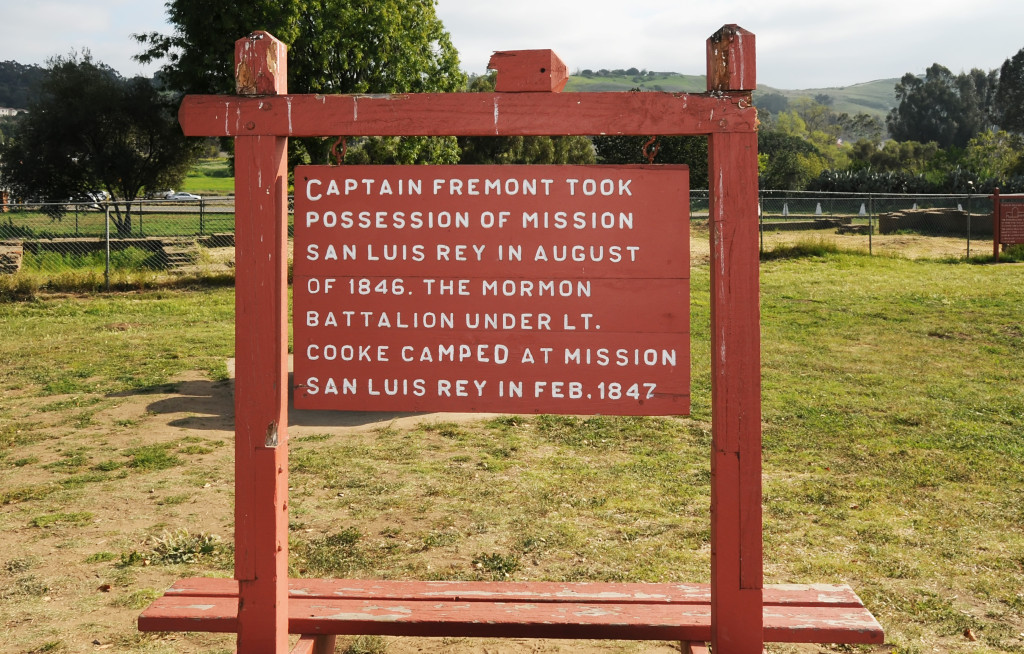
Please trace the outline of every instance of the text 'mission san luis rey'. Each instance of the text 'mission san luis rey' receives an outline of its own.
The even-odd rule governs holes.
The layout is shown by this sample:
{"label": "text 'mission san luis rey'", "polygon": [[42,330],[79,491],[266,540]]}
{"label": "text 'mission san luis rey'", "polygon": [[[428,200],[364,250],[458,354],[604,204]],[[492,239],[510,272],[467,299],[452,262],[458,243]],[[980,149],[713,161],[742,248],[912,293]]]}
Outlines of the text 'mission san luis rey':
{"label": "text 'mission san luis rey'", "polygon": [[689,412],[689,277],[688,174],[684,166],[309,166],[295,170],[294,331],[296,406],[302,408],[357,410],[537,412],[671,415]]}

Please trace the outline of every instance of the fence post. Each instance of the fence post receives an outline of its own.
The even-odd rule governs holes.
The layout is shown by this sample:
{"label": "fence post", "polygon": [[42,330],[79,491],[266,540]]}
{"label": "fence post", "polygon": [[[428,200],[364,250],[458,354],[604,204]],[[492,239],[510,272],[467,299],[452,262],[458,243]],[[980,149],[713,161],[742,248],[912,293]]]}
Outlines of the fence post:
{"label": "fence post", "polygon": [[868,194],[868,208],[869,230],[869,255],[873,255],[873,198],[872,194]]}
{"label": "fence post", "polygon": [[110,216],[110,205],[108,204],[105,210],[105,282],[106,292],[110,291]]}
{"label": "fence post", "polygon": [[995,188],[993,195],[993,256],[995,264],[1000,262],[1001,221],[1001,207],[1000,192],[999,188]]}
{"label": "fence post", "polygon": [[205,200],[201,198],[199,202],[200,213],[199,218],[199,232],[200,236],[204,235],[204,210]]}
{"label": "fence post", "polygon": [[759,253],[764,253],[764,242],[763,238],[764,234],[763,200],[763,197],[759,191],[758,204],[759,237]]}
{"label": "fence post", "polygon": [[972,195],[969,191],[967,201],[967,259],[970,259],[971,231],[972,222],[971,221],[971,213]]}

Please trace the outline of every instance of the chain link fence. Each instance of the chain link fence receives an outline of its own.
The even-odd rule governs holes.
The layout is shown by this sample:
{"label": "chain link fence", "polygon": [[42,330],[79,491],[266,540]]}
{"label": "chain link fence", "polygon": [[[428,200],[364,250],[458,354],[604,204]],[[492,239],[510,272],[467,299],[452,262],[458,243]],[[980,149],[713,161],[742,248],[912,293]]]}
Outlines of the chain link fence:
{"label": "chain link fence", "polygon": [[[112,273],[185,274],[219,267],[211,251],[234,246],[234,198],[198,198],[193,200],[141,200],[133,202],[11,203],[0,206],[0,274],[20,272],[49,276],[73,273],[102,273],[107,284]],[[229,268],[233,253],[220,262],[220,267]]]}
{"label": "chain link fence", "polygon": [[965,258],[990,252],[993,235],[992,200],[986,195],[857,194],[761,191],[759,205],[759,220],[762,251],[810,240],[828,241],[846,249],[863,249],[870,253],[893,253],[908,257]]}
{"label": "chain link fence", "polygon": [[[137,273],[172,275],[231,270],[234,256],[234,202],[232,197],[185,200],[143,200],[132,202],[80,202],[60,204],[0,204],[0,275],[21,271],[49,278],[78,270],[101,276],[108,285],[112,274]],[[833,243],[844,249],[859,249],[873,254],[892,253],[907,257],[960,258],[990,253],[993,234],[992,201],[988,195],[913,195],[798,192],[762,190],[759,199],[759,221],[762,252],[812,241]],[[691,191],[691,219],[698,225],[708,217],[708,191]]]}

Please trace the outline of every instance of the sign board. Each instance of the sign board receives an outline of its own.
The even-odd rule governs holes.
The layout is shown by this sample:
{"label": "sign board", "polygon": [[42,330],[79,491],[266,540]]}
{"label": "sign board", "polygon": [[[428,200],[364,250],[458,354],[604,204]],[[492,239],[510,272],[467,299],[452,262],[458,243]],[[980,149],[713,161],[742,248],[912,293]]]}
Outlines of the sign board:
{"label": "sign board", "polygon": [[1001,245],[1012,245],[1024,243],[1024,203],[1016,202],[1003,197],[1001,205],[1001,214],[999,218],[999,240]]}
{"label": "sign board", "polygon": [[689,185],[686,166],[307,166],[295,168],[294,286],[293,296],[295,407],[307,409],[647,415],[676,415],[689,413]]}

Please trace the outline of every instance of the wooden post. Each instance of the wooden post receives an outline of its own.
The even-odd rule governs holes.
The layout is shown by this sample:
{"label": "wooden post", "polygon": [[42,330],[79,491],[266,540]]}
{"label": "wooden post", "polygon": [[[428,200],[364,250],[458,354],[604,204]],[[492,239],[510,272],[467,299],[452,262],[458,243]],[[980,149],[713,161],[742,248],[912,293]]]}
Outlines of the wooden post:
{"label": "wooden post", "polygon": [[995,263],[999,263],[1000,257],[1001,225],[1001,207],[1000,192],[998,188],[994,188],[993,197],[993,255]]}
{"label": "wooden post", "polygon": [[[760,654],[763,650],[762,588],[763,584],[761,495],[761,419],[760,354],[757,141],[756,133],[712,133],[709,137],[709,175],[710,195],[712,398],[711,599],[712,650],[719,654]],[[708,91],[731,92],[754,90],[754,35],[731,24],[708,39]]]}
{"label": "wooden post", "polygon": [[[287,433],[288,382],[287,361],[287,137],[271,135],[241,136],[235,138],[236,265],[235,504],[235,577],[239,580],[238,651],[248,654],[283,654],[288,651],[288,624],[287,571],[288,543],[287,495],[288,483]],[[285,45],[267,33],[256,32],[236,42],[236,82],[239,95],[277,95],[287,93]],[[251,122],[243,127],[251,130],[256,126]]]}

